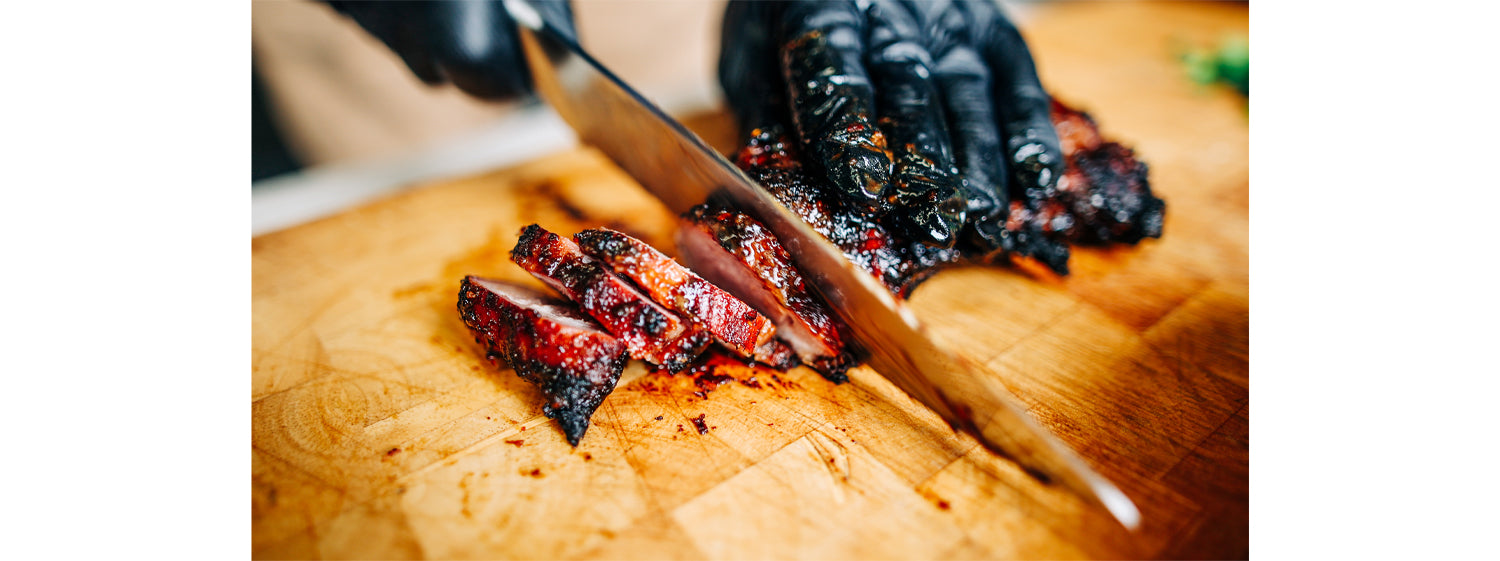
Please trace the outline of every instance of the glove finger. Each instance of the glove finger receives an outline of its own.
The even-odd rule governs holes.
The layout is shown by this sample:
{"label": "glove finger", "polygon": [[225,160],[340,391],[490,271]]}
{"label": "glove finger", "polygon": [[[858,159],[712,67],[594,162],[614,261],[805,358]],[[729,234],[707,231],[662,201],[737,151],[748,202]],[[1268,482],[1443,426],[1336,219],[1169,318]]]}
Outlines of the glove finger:
{"label": "glove finger", "polygon": [[735,114],[743,134],[753,136],[755,130],[775,127],[779,136],[782,124],[790,121],[786,113],[786,89],[778,64],[778,51],[772,35],[782,7],[780,2],[763,2],[743,0],[730,0],[724,13],[718,69],[718,76],[728,104]]}
{"label": "glove finger", "polygon": [[922,21],[925,36],[929,38],[929,50],[934,58],[933,71],[946,117],[955,161],[962,175],[961,190],[966,200],[966,216],[970,239],[987,250],[999,249],[1007,234],[1004,226],[1008,202],[1008,183],[1002,160],[996,156],[1001,153],[1000,135],[992,97],[992,78],[989,68],[973,47],[965,12],[954,7],[949,1],[907,3]]}
{"label": "glove finger", "polygon": [[990,74],[976,52],[970,47],[954,48],[936,61],[934,73],[945,109],[956,163],[963,176],[962,190],[967,204],[967,219],[971,229],[985,248],[998,248],[1008,200],[1008,182],[1002,159],[997,156],[1001,153],[1000,134],[991,96],[992,86]]}
{"label": "glove finger", "polygon": [[1022,197],[1029,201],[1039,201],[1053,193],[1065,165],[1056,130],[1052,123],[1050,97],[1040,83],[1031,54],[1018,30],[996,7],[981,0],[973,0],[965,3],[975,21],[982,22],[977,40],[983,57],[990,67],[994,82],[994,101],[1010,178],[1013,182],[1010,190],[1013,200]]}
{"label": "glove finger", "polygon": [[870,30],[869,53],[867,67],[875,85],[879,126],[885,134],[892,154],[892,179],[887,197],[892,207],[887,221],[908,237],[936,247],[952,247],[964,222],[967,203],[960,190],[961,180],[955,165],[938,89],[932,74],[933,62],[923,42],[924,36],[918,22],[906,8],[894,2],[876,2],[867,11]]}
{"label": "glove finger", "polygon": [[862,207],[879,209],[884,206],[883,195],[890,178],[891,160],[884,136],[874,121],[874,92],[863,64],[866,48],[865,17],[852,2],[825,2],[802,0],[785,5],[779,28],[781,67],[787,86],[793,121],[811,165],[822,170],[845,201]]}

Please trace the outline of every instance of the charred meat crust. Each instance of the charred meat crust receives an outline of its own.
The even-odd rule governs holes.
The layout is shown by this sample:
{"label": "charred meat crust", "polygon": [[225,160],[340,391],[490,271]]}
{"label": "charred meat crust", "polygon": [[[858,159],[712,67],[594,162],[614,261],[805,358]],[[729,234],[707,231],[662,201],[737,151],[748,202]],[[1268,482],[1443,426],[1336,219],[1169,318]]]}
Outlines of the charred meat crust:
{"label": "charred meat crust", "polygon": [[576,446],[587,430],[592,414],[616,385],[628,359],[628,352],[623,342],[607,333],[573,305],[518,285],[468,276],[461,283],[458,301],[460,317],[478,342],[485,347],[487,358],[493,362],[503,360],[522,378],[537,386],[547,399],[543,413],[558,422],[570,444]]}
{"label": "charred meat crust", "polygon": [[1073,229],[1060,232],[1061,237],[1076,243],[1099,244],[1118,242],[1134,244],[1145,238],[1158,238],[1162,235],[1165,207],[1164,201],[1153,194],[1150,188],[1147,165],[1136,159],[1133,150],[1115,142],[1103,139],[1092,117],[1054,100],[1052,104],[1053,119],[1062,137],[1067,168],[1059,182],[1056,202],[1073,215]]}
{"label": "charred meat crust", "polygon": [[583,253],[573,241],[532,224],[524,229],[511,255],[512,261],[567,297],[606,328],[610,333],[624,341],[633,357],[658,365],[674,373],[690,365],[713,339],[706,331],[654,302],[624,279]]}
{"label": "charred meat crust", "polygon": [[1045,193],[1032,193],[1012,201],[1005,225],[1006,233],[1014,237],[1018,249],[1014,253],[1025,255],[1029,252],[1058,273],[1066,275],[1066,243],[1097,245],[1119,242],[1133,244],[1147,238],[1160,238],[1166,204],[1150,190],[1147,165],[1135,158],[1133,150],[1102,137],[1093,118],[1054,99],[1051,103],[1053,124],[1058,131],[1066,166],[1054,189]]}

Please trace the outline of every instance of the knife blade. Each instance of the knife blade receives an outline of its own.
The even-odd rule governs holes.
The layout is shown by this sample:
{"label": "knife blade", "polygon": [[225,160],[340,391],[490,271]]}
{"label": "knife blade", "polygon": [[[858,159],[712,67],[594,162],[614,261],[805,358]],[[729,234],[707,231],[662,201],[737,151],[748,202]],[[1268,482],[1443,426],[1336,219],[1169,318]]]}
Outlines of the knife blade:
{"label": "knife blade", "polygon": [[940,415],[946,422],[975,436],[987,449],[1009,458],[1043,482],[1056,483],[1106,511],[1128,529],[1139,525],[1139,510],[1117,487],[1088,467],[1079,457],[1029,417],[1003,384],[933,342],[913,313],[870,275],[716,151],[612,73],[524,0],[505,0],[506,7],[519,25],[521,42],[537,93],[575,129],[581,140],[603,152],[675,213],[683,212],[715,195],[725,197],[738,208],[760,220],[785,246],[797,266],[852,332],[860,348],[867,354],[867,363],[890,382]]}

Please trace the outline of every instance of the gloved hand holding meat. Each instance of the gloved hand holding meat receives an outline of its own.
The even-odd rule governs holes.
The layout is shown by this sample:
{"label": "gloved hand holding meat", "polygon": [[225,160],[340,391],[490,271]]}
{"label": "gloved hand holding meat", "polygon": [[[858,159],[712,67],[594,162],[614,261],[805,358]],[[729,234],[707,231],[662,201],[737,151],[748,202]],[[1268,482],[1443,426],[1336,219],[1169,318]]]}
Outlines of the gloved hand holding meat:
{"label": "gloved hand holding meat", "polygon": [[[901,1],[897,0],[760,2],[732,0],[725,13],[719,68],[719,81],[747,139],[740,165],[763,183],[803,181],[840,221],[865,223],[858,236],[823,233],[848,252],[875,229],[890,233],[887,245],[914,271],[894,276],[871,269],[900,295],[936,264],[967,258],[1028,257],[1065,275],[1069,242],[1130,242],[1160,235],[1164,204],[1150,194],[1145,168],[1127,148],[1101,140],[1091,118],[1054,102],[1040,83],[1030,53],[1018,31],[990,0]],[[768,177],[767,168],[806,167],[789,178],[784,170]]]}

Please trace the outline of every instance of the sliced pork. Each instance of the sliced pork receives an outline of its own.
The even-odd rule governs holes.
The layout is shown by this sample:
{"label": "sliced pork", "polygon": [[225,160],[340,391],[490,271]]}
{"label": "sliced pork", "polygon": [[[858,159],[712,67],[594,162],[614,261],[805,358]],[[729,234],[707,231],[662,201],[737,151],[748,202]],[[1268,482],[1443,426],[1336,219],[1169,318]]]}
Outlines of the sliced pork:
{"label": "sliced pork", "polygon": [[510,257],[513,261],[572,301],[628,346],[631,356],[676,372],[690,365],[712,341],[712,336],[702,328],[660,305],[601,263],[585,255],[576,243],[533,224],[524,229]]}
{"label": "sliced pork", "polygon": [[817,370],[830,380],[840,383],[848,380],[845,371],[854,364],[837,320],[824,302],[813,293],[793,264],[787,252],[764,226],[747,215],[736,211],[701,205],[684,214],[677,236],[678,248],[685,262],[695,271],[709,281],[742,298],[751,306],[771,320],[779,337],[783,339],[805,364]]}
{"label": "sliced pork", "polygon": [[[728,349],[743,357],[752,358],[772,365],[785,358],[776,356],[777,346],[767,344],[774,336],[775,328],[767,318],[742,301],[707,281],[648,244],[623,233],[605,228],[581,231],[573,237],[584,253],[609,266],[613,271],[630,279],[658,303],[694,321]],[[764,347],[765,355],[758,355],[756,350]]]}
{"label": "sliced pork", "polygon": [[503,360],[522,378],[536,385],[547,399],[543,414],[558,422],[570,444],[576,446],[587,430],[592,414],[616,385],[628,359],[627,347],[624,342],[608,333],[573,304],[520,285],[468,276],[462,280],[458,302],[460,316],[492,362]]}

